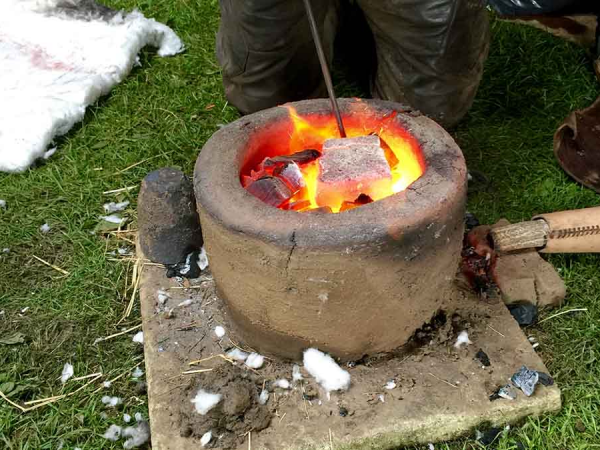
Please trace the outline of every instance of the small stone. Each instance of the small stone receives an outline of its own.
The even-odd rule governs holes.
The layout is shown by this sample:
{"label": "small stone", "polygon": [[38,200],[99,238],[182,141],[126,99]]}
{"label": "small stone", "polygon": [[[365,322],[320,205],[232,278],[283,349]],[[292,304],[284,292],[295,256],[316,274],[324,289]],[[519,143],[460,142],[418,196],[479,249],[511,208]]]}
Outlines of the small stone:
{"label": "small stone", "polygon": [[538,313],[537,307],[530,303],[524,303],[509,304],[508,307],[510,313],[520,326],[529,326],[533,324],[537,321]]}
{"label": "small stone", "polygon": [[163,168],[152,172],[143,179],[138,199],[138,219],[140,247],[147,258],[154,262],[164,264],[176,264],[184,261],[186,257],[191,251],[200,249],[203,243],[192,183],[181,171],[171,168]]}
{"label": "small stone", "polygon": [[514,374],[511,378],[512,383],[517,387],[521,389],[526,396],[532,396],[535,390],[535,387],[539,380],[539,375],[537,371],[530,370],[526,366],[522,366],[520,370]]}
{"label": "small stone", "polygon": [[490,360],[487,354],[481,349],[478,349],[480,350],[476,353],[475,358],[485,367],[489,367],[491,364]]}
{"label": "small stone", "polygon": [[583,433],[586,431],[586,427],[582,421],[581,419],[577,419],[575,424],[575,428],[578,432]]}
{"label": "small stone", "polygon": [[542,385],[547,386],[552,386],[554,383],[554,379],[549,375],[543,372],[538,371],[539,381]]}
{"label": "small stone", "polygon": [[346,417],[348,415],[348,411],[347,408],[343,407],[340,407],[339,410],[339,415],[342,417]]}

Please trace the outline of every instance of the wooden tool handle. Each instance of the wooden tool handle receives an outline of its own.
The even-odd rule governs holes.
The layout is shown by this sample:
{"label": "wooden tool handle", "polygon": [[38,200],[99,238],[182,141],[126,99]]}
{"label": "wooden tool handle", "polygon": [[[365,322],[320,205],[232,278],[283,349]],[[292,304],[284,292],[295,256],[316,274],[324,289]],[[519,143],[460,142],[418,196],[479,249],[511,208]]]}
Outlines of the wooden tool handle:
{"label": "wooden tool handle", "polygon": [[584,209],[542,214],[534,217],[531,221],[508,225],[492,229],[491,233],[495,248],[498,252],[502,253],[531,248],[535,248],[544,253],[600,253],[600,207],[593,207]]}

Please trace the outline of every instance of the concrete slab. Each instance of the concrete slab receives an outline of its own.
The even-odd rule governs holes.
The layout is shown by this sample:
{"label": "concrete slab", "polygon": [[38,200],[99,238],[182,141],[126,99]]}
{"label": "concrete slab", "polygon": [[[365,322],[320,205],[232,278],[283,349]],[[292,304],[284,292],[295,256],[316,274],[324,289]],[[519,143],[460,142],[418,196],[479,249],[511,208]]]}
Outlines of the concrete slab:
{"label": "concrete slab", "polygon": [[[559,410],[562,404],[558,386],[538,386],[533,397],[525,397],[521,391],[515,401],[503,399],[490,401],[489,396],[495,389],[507,383],[511,375],[523,365],[536,370],[548,371],[502,302],[486,303],[457,288],[455,298],[447,300],[446,313],[437,316],[419,337],[423,345],[412,353],[360,362],[348,369],[352,378],[351,390],[340,394],[332,393],[330,401],[309,376],[288,391],[275,390],[266,406],[273,417],[269,427],[261,431],[229,436],[225,431],[221,440],[213,440],[209,447],[247,449],[251,438],[251,449],[289,450],[344,449],[391,449],[399,446],[448,440],[472,433],[474,428],[487,424],[496,426],[515,423],[526,417]],[[243,347],[229,332],[222,338],[215,336],[214,329],[219,324],[229,331],[227,315],[217,295],[210,273],[203,274],[189,289],[183,289],[175,280],[166,278],[164,269],[156,266],[144,266],[140,288],[153,449],[176,450],[200,447],[199,437],[209,429],[190,429],[189,417],[193,417],[190,388],[207,379],[207,373],[181,374],[191,368],[235,369],[244,380],[252,380],[258,391],[270,381],[283,377],[291,380],[293,362],[269,361],[255,372],[242,366],[234,366],[221,358],[214,358],[194,367],[187,365],[191,361],[222,353],[235,345]],[[165,307],[175,308],[169,319],[157,304],[157,289],[165,289],[171,296]],[[453,347],[456,336],[463,328],[467,330],[473,344],[458,350]],[[484,367],[473,356],[482,348],[491,359],[491,367]],[[309,391],[319,393],[319,398],[308,402],[302,394]],[[383,388],[389,380],[395,380],[397,387],[391,390]],[[189,306],[175,306],[187,299],[193,300]],[[343,417],[340,413],[345,408],[348,414]],[[212,429],[216,437],[221,433]]]}

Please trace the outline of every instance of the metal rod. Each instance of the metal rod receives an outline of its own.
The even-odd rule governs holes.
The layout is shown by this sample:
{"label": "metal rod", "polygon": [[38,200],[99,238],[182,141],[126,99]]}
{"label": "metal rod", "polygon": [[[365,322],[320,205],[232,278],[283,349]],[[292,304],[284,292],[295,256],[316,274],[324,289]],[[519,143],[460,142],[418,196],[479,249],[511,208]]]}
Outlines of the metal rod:
{"label": "metal rod", "polygon": [[304,3],[306,10],[311,31],[317,52],[321,68],[326,86],[338,127],[340,136],[341,138],[345,138],[346,134],[337,102],[329,69],[320,38],[310,2],[310,0],[304,0]]}

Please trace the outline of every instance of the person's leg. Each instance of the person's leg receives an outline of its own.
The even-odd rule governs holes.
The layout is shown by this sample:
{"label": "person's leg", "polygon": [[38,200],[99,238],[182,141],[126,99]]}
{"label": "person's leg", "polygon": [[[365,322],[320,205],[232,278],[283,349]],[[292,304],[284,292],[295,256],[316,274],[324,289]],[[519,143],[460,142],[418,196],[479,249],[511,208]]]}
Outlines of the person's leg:
{"label": "person's leg", "polygon": [[489,49],[489,19],[483,0],[357,0],[363,10],[375,37],[378,62],[372,88],[372,95],[379,98],[407,103],[446,126],[453,126],[465,115],[472,103],[482,76],[483,66]]}
{"label": "person's leg", "polygon": [[[228,101],[244,114],[250,113],[291,101],[326,95],[320,68],[302,0],[220,0],[221,22],[217,39],[217,57],[222,70],[225,93]],[[312,0],[314,14],[319,27],[327,57],[331,60],[337,20],[337,0]]]}

